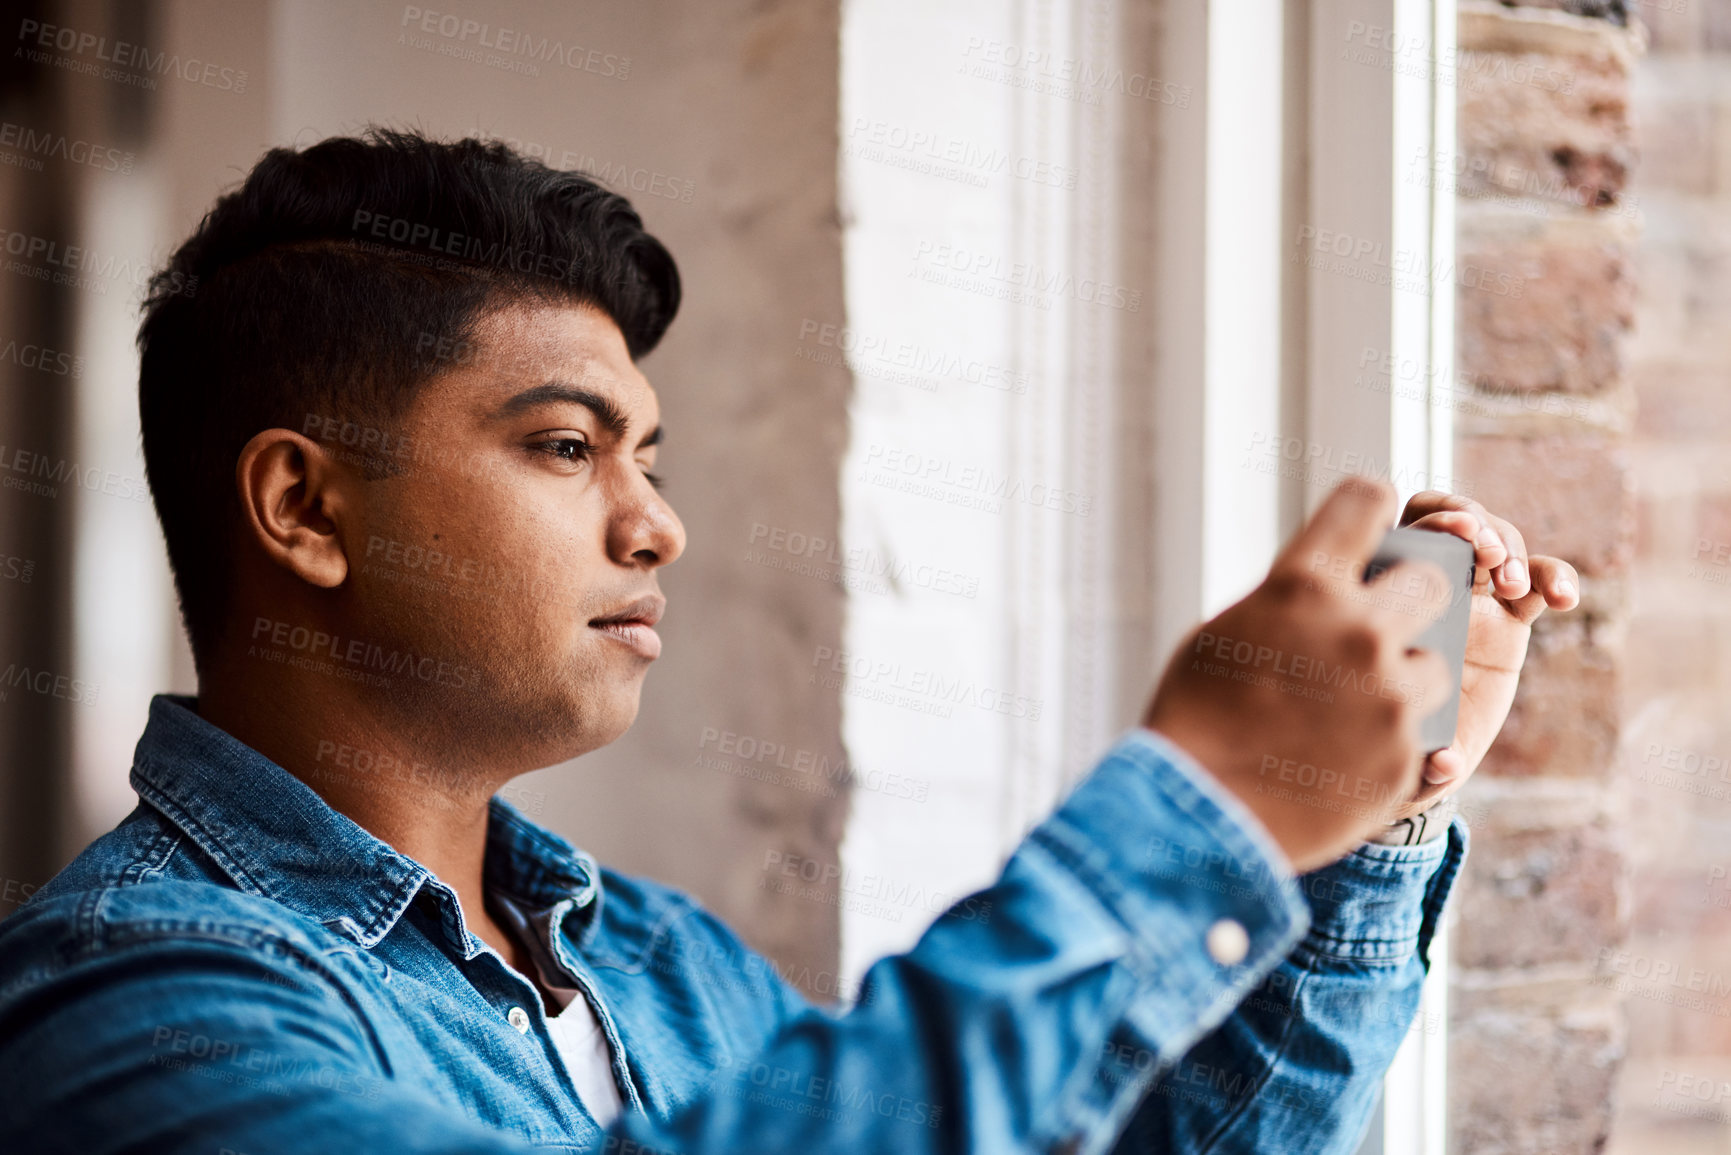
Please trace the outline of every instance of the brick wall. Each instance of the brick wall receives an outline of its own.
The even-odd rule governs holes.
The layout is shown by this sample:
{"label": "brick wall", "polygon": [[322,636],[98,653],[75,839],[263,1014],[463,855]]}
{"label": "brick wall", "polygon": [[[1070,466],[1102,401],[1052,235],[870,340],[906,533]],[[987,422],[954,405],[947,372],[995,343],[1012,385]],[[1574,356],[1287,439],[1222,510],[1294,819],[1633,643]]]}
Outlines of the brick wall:
{"label": "brick wall", "polygon": [[1651,52],[1637,66],[1633,89],[1643,155],[1635,188],[1643,224],[1636,263],[1640,292],[1626,370],[1639,402],[1629,449],[1637,499],[1637,529],[1622,701],[1626,721],[1617,801],[1629,824],[1633,919],[1627,951],[1608,966],[1629,988],[1627,1054],[1616,1095],[1611,1153],[1692,1155],[1731,1150],[1731,807],[1731,467],[1731,0],[1654,0],[1638,8],[1651,30]]}
{"label": "brick wall", "polygon": [[1521,689],[1503,735],[1464,797],[1474,845],[1456,905],[1450,1044],[1450,1148],[1465,1155],[1594,1152],[1604,1150],[1627,1039],[1622,995],[1604,983],[1603,960],[1625,946],[1631,915],[1628,833],[1617,798],[1635,520],[1630,355],[1640,229],[1628,189],[1635,166],[1632,76],[1644,44],[1644,29],[1617,3],[1505,5],[1462,0],[1455,81],[1459,117],[1457,153],[1435,171],[1453,182],[1458,197],[1458,320],[1457,473],[1489,507],[1512,517],[1536,549],[1571,559],[1582,575],[1582,606],[1571,614],[1543,618],[1535,632]]}

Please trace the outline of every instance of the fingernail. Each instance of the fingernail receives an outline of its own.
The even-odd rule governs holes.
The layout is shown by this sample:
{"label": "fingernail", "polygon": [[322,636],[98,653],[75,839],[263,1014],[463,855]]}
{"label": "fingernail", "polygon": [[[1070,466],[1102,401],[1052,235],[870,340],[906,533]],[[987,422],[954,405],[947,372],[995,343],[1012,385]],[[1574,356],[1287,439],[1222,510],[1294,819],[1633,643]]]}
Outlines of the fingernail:
{"label": "fingernail", "polygon": [[1574,597],[1577,593],[1577,589],[1574,583],[1567,579],[1563,579],[1558,582],[1557,587],[1558,593],[1565,597]]}
{"label": "fingernail", "polygon": [[1478,533],[1475,543],[1479,548],[1494,548],[1501,545],[1501,540],[1497,533],[1488,526],[1483,526]]}
{"label": "fingernail", "polygon": [[1526,580],[1526,569],[1523,563],[1518,558],[1508,560],[1503,566],[1505,581],[1512,583],[1520,583]]}
{"label": "fingernail", "polygon": [[1424,772],[1423,777],[1426,783],[1432,785],[1438,785],[1452,780],[1453,776],[1450,772],[1434,766],[1428,766]]}

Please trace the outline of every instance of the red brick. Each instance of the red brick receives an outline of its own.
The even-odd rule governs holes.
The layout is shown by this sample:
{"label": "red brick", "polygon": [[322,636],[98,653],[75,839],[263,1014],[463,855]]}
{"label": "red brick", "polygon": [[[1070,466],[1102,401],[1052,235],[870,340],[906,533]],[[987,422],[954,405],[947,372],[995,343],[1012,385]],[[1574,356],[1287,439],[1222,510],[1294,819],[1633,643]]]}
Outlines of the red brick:
{"label": "red brick", "polygon": [[[1689,612],[1687,606],[1666,606],[1659,612],[1641,614],[1630,629],[1621,659],[1622,675],[1630,688],[1630,701],[1650,700],[1658,696],[1674,697],[1678,688],[1702,688],[1709,692],[1720,683],[1724,649],[1719,637],[1723,632],[1711,618]],[[1689,704],[1698,717],[1702,705],[1697,701]]]}
{"label": "red brick", "polygon": [[1638,397],[1636,431],[1640,435],[1667,441],[1731,441],[1731,367],[1647,360],[1634,366],[1631,373]]}
{"label": "red brick", "polygon": [[[1704,198],[1655,208],[1641,235],[1635,278],[1640,287],[1639,315],[1629,345],[1630,362],[1643,361],[1661,365],[1693,364],[1724,373],[1731,365],[1731,327],[1724,320],[1731,312],[1731,218],[1724,201]],[[1731,159],[1731,133],[1728,129],[1724,154]]]}
{"label": "red brick", "polygon": [[[1696,541],[1692,550],[1705,546],[1716,552],[1721,543],[1731,543],[1731,494],[1709,492],[1699,495],[1696,507]],[[1715,555],[1709,553],[1708,560]]]}
{"label": "red brick", "polygon": [[1623,341],[1633,322],[1634,280],[1625,228],[1594,228],[1599,222],[1462,212],[1458,241],[1457,307],[1461,373],[1484,387],[1505,390],[1553,390],[1589,394],[1603,391],[1620,382],[1624,364]]}
{"label": "red brick", "polygon": [[1634,164],[1629,74],[1635,37],[1604,22],[1541,12],[1486,9],[1469,5],[1462,8],[1459,63],[1456,70],[1459,163],[1455,168],[1458,192],[1467,197],[1501,195],[1528,198],[1543,205],[1587,207],[1615,205]]}
{"label": "red brick", "polygon": [[[1460,167],[1457,188],[1462,196],[1512,195],[1560,205],[1588,207],[1614,205],[1627,184],[1634,159],[1630,132],[1628,76],[1616,65],[1540,55],[1473,54],[1462,64],[1458,102]],[[1509,80],[1508,76],[1547,77],[1544,83]]]}
{"label": "red brick", "polygon": [[1652,559],[1656,556],[1657,538],[1655,499],[1649,495],[1637,493],[1635,500],[1635,516],[1634,551],[1636,558],[1644,560]]}
{"label": "red brick", "polygon": [[[1634,931],[1638,935],[1659,938],[1670,936],[1714,936],[1731,939],[1731,892],[1722,881],[1716,886],[1709,886],[1707,868],[1697,866],[1676,870],[1661,862],[1647,863],[1633,878]],[[1680,800],[1684,806],[1691,805],[1688,796],[1681,795]],[[1669,831],[1674,835],[1683,833],[1674,824]]]}
{"label": "red brick", "polygon": [[1624,20],[1625,0],[1502,0],[1508,7],[1546,9],[1565,12],[1578,16],[1607,20],[1614,24],[1622,24]]}
{"label": "red brick", "polygon": [[[1726,939],[1699,934],[1639,936],[1612,954],[1597,973],[1617,982],[1630,1026],[1630,1054],[1652,1059],[1659,1056],[1731,1055],[1731,998],[1724,994],[1729,977]],[[1656,978],[1654,971],[1661,965],[1675,970]]]}
{"label": "red brick", "polygon": [[1620,1031],[1604,1014],[1572,1015],[1553,1010],[1487,1012],[1458,1018],[1452,1025],[1449,1047],[1449,1151],[1455,1155],[1552,1155],[1600,1152],[1611,1127],[1612,1091],[1624,1047]]}
{"label": "red brick", "polygon": [[1717,191],[1719,159],[1716,153],[1718,110],[1709,100],[1678,93],[1668,98],[1645,102],[1641,134],[1641,194],[1669,190],[1697,195],[1709,195]]}
{"label": "red brick", "polygon": [[1613,833],[1601,825],[1579,825],[1537,830],[1499,830],[1494,823],[1476,829],[1462,878],[1459,901],[1463,914],[1456,926],[1454,946],[1456,964],[1465,968],[1506,969],[1557,963],[1593,964],[1602,949],[1618,945],[1628,929],[1628,904],[1621,888],[1624,857]]}
{"label": "red brick", "polygon": [[1628,455],[1622,439],[1608,434],[1587,433],[1528,438],[1474,436],[1457,439],[1455,471],[1463,486],[1492,512],[1512,522],[1521,532],[1531,552],[1561,557],[1573,564],[1584,578],[1623,575],[1632,557],[1634,521],[1633,493]]}
{"label": "red brick", "polygon": [[[1703,10],[1714,6],[1697,0],[1635,0],[1631,5],[1648,31],[1650,49],[1655,53],[1699,53],[1706,49],[1709,33]],[[1644,140],[1647,126],[1643,123],[1641,132]],[[1643,156],[1643,174],[1646,161]]]}
{"label": "red brick", "polygon": [[1609,780],[1615,771],[1621,712],[1619,655],[1593,642],[1596,623],[1580,609],[1568,617],[1545,616],[1534,631],[1513,705],[1504,726],[1482,762],[1481,772],[1498,778],[1543,776]]}

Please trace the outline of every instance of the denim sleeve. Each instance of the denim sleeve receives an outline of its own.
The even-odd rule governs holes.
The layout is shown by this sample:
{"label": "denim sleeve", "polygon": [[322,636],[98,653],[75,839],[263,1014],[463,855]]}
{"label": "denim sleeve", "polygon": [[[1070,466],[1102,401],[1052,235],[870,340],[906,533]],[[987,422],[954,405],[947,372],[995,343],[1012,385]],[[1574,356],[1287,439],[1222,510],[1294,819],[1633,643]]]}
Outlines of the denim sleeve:
{"label": "denim sleeve", "polygon": [[1441,1022],[1414,1023],[1431,942],[1468,845],[1467,827],[1457,818],[1443,838],[1415,846],[1397,847],[1367,844],[1345,858],[1300,880],[1312,915],[1308,934],[1222,1025],[1197,1044],[1157,1085],[1115,1150],[1115,1155],[1138,1155],[1182,1151],[1204,1155],[1296,1151],[1346,1155],[1357,1150],[1377,1098],[1381,1079],[1410,1029],[1441,1030]]}
{"label": "denim sleeve", "polygon": [[[743,1151],[798,1151],[804,1155],[887,1150],[906,1155],[1027,1150],[1099,1153],[1110,1149],[1161,1071],[1171,1068],[1290,955],[1310,924],[1302,889],[1261,827],[1224,790],[1205,788],[1161,736],[1138,728],[1124,735],[1054,814],[1025,838],[994,885],[945,912],[908,953],[880,960],[867,972],[856,1006],[841,1016],[813,1008],[792,1014],[742,1072],[718,1072],[710,1091],[663,1124],[633,1114],[618,1120],[603,1151],[704,1155]],[[1164,846],[1193,847],[1176,884]],[[1147,1065],[1123,1063],[1124,1055],[1147,1055]]]}
{"label": "denim sleeve", "polygon": [[[762,1051],[716,1073],[708,1090],[666,1120],[627,1112],[592,1149],[602,1155],[718,1155],[743,1151],[796,1151],[804,1155],[1020,1151],[1107,1152],[1132,1120],[1155,1143],[1192,1134],[1148,1091],[1183,1069],[1206,1039],[1223,1038],[1227,1063],[1271,1040],[1272,1087],[1343,1089],[1375,1075],[1336,1067],[1337,1055],[1359,1056],[1359,1011],[1420,965],[1392,926],[1411,915],[1386,884],[1405,859],[1432,853],[1369,849],[1322,874],[1295,880],[1259,823],[1159,736],[1136,728],[1121,738],[1061,806],[1023,841],[994,885],[947,911],[908,953],[881,960],[868,971],[855,1006],[842,1015],[790,998],[763,1011],[780,1021]],[[55,1133],[66,1151],[209,1151],[370,1150],[424,1155],[533,1149],[392,1078],[388,1058],[337,976],[278,936],[204,919],[115,922],[77,959],[45,949],[54,966],[27,979],[42,997],[14,1001],[0,1028],[16,1044],[0,1050],[0,1150],[6,1134]],[[1288,1015],[1247,1019],[1246,1000],[1272,986],[1277,974]],[[1323,1122],[1314,1118],[1299,1138],[1287,1131],[1271,1150],[1321,1150]],[[115,1135],[113,1120],[143,1120],[146,1131]],[[1281,1056],[1288,1023],[1302,1054]],[[1218,1150],[1246,1150],[1236,1129]],[[1253,1114],[1229,1120],[1234,1128],[1262,1126]],[[1341,883],[1317,896],[1316,877]],[[1134,1150],[1192,1150],[1185,1142]]]}
{"label": "denim sleeve", "polygon": [[0,1150],[87,1155],[125,1150],[204,1155],[342,1150],[434,1155],[541,1151],[467,1117],[460,1109],[392,1080],[371,1033],[316,958],[267,930],[206,919],[109,922],[97,947],[31,976],[32,998],[13,1002],[0,1027],[10,1044],[0,1050]]}

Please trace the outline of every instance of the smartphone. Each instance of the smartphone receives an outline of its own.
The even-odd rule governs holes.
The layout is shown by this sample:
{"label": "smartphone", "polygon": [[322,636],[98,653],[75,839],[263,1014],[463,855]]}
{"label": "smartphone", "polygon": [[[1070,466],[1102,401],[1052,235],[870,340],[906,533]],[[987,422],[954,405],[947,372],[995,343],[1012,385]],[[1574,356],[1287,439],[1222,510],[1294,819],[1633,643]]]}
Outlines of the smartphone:
{"label": "smartphone", "polygon": [[1414,641],[1414,647],[1434,650],[1443,655],[1451,670],[1452,680],[1449,696],[1420,722],[1421,743],[1426,753],[1448,747],[1455,736],[1475,570],[1475,546],[1459,537],[1445,532],[1404,527],[1390,530],[1365,568],[1363,581],[1371,581],[1401,560],[1429,561],[1439,566],[1450,582],[1450,601],[1443,614]]}

